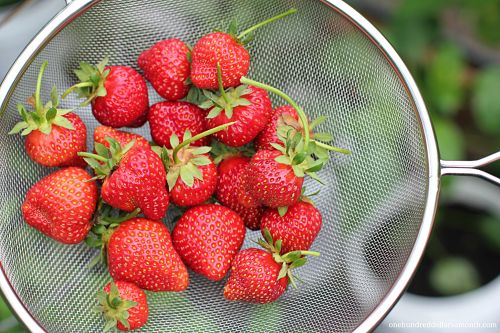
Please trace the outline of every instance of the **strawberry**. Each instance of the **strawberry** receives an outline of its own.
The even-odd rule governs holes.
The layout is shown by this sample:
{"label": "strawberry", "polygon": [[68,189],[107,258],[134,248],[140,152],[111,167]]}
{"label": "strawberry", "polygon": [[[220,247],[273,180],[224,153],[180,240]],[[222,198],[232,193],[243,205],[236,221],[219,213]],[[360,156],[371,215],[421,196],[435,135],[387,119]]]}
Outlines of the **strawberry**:
{"label": "strawberry", "polygon": [[177,223],[172,233],[172,241],[174,247],[181,257],[184,262],[191,270],[204,276],[211,280],[217,281],[223,279],[229,269],[233,259],[243,243],[245,236],[245,227],[243,222],[238,214],[226,207],[220,205],[208,204],[191,208],[185,212]]}
{"label": "strawberry", "polygon": [[102,199],[111,206],[127,212],[131,212],[139,208],[147,219],[160,220],[165,216],[169,203],[169,197],[166,188],[166,174],[161,158],[147,146],[137,146],[134,140],[129,142],[124,148],[115,140],[108,137],[109,149],[99,143],[94,144],[97,154],[80,153],[94,170],[96,174],[95,178],[103,180],[101,191]]}
{"label": "strawberry", "polygon": [[216,166],[208,153],[212,148],[207,146],[199,147],[191,147],[190,144],[226,128],[233,123],[229,123],[191,137],[190,131],[186,131],[180,144],[178,136],[173,134],[170,140],[173,151],[169,153],[164,146],[159,153],[164,163],[167,173],[167,182],[172,202],[179,206],[194,206],[202,203],[209,199],[216,190],[217,182],[217,170]]}
{"label": "strawberry", "polygon": [[[285,213],[286,207],[295,203],[299,199],[305,175],[322,182],[316,172],[322,169],[323,165],[328,161],[329,156],[328,151],[334,151],[346,154],[350,154],[349,150],[333,147],[312,138],[309,123],[303,110],[287,95],[274,87],[244,77],[240,79],[243,84],[252,85],[274,93],[286,100],[294,108],[302,126],[302,132],[287,124],[277,130],[277,137],[283,143],[267,142],[273,150],[259,150],[252,158],[244,174],[244,183],[250,194],[264,205],[273,208],[278,208],[281,215]],[[324,118],[314,121],[319,124]],[[326,133],[321,133],[325,136],[331,137]]]}
{"label": "strawberry", "polygon": [[217,64],[219,63],[223,73],[222,82],[224,88],[234,87],[240,85],[240,78],[248,73],[250,62],[250,56],[244,45],[253,40],[253,31],[258,28],[288,15],[295,13],[295,8],[284,13],[267,20],[242,32],[238,36],[237,27],[235,21],[231,23],[228,33],[222,32],[216,32],[210,33],[201,38],[195,45],[192,50],[191,77],[193,84],[199,88],[214,90],[218,88],[217,75]]}
{"label": "strawberry", "polygon": [[[199,134],[206,130],[205,117],[204,111],[197,106],[187,102],[160,102],[151,106],[148,117],[151,131],[151,135],[156,144],[172,149],[170,142],[170,137],[174,134],[181,138],[187,129],[194,135]],[[205,146],[209,145],[208,136],[192,143],[193,146]]]}
{"label": "strawberry", "polygon": [[246,187],[243,183],[243,174],[249,162],[250,158],[239,156],[234,156],[226,159],[220,163],[218,167],[219,181],[216,192],[216,197],[219,202],[233,210],[240,215],[247,227],[252,230],[258,230],[260,227],[260,222],[264,209],[247,191]]}
{"label": "strawberry", "polygon": [[106,58],[95,66],[90,65],[84,62],[80,62],[80,69],[75,70],[75,74],[81,82],[68,89],[63,96],[68,95],[71,91],[75,90],[79,93],[79,97],[87,98],[81,105],[91,104],[93,113],[95,117],[101,124],[115,128],[126,127],[139,127],[145,122],[149,106],[149,102],[147,86],[145,80],[137,71],[130,67],[124,66],[107,66],[108,59]]}
{"label": "strawberry", "polygon": [[188,286],[188,272],[180,257],[173,247],[169,230],[162,223],[142,218],[135,218],[120,224],[114,231],[109,239],[107,250],[109,270],[110,274],[114,280],[122,280],[134,283],[140,288],[151,291],[184,291]]}
{"label": "strawberry", "polygon": [[213,136],[221,142],[229,146],[238,147],[249,143],[259,134],[269,121],[273,112],[270,98],[265,90],[251,86],[241,85],[236,88],[231,88],[226,91],[221,87],[219,95],[211,92],[204,92],[209,99],[200,105],[202,108],[210,110],[207,116],[207,128],[213,128],[232,121],[236,123],[226,130],[214,134]]}
{"label": "strawberry", "polygon": [[85,164],[82,158],[77,155],[78,151],[86,151],[86,141],[87,133],[85,124],[78,116],[67,109],[58,109],[60,102],[56,87],[52,88],[50,101],[43,106],[40,96],[43,74],[48,63],[45,61],[42,65],[39,74],[34,98],[30,98],[35,112],[28,112],[23,104],[18,104],[17,108],[23,120],[15,125],[9,134],[14,134],[21,133],[21,135],[26,136],[25,144],[25,148],[28,155],[32,160],[44,166],[51,167],[78,166],[84,167]]}
{"label": "strawberry", "polygon": [[85,239],[92,225],[92,217],[96,207],[97,197],[97,187],[87,172],[80,168],[74,167],[69,167],[55,172],[41,179],[29,190],[22,206],[22,214],[27,223],[44,234],[64,244],[76,244]]}
{"label": "strawberry", "polygon": [[147,321],[149,312],[146,294],[138,287],[135,284],[123,281],[110,282],[105,286],[104,290],[97,293],[96,297],[99,303],[95,308],[96,312],[103,314],[106,324],[104,328],[104,333],[114,328],[123,331],[127,331],[137,329],[143,326]]}
{"label": "strawberry", "polygon": [[244,172],[244,183],[248,192],[262,204],[275,208],[288,206],[293,204],[300,198],[304,177],[296,175],[292,166],[281,163],[275,159],[283,155],[280,151],[274,150],[259,150],[253,157]]}
{"label": "strawberry", "polygon": [[224,288],[224,297],[229,300],[239,300],[254,303],[267,304],[275,301],[286,291],[289,281],[295,287],[295,278],[291,271],[295,268],[302,266],[307,262],[305,255],[319,256],[319,252],[305,251],[295,251],[280,255],[281,247],[281,242],[279,239],[275,244],[267,230],[266,235],[267,244],[264,240],[259,240],[259,244],[267,250],[251,248],[239,252],[234,259],[231,268],[229,278]]}
{"label": "strawberry", "polygon": [[178,100],[184,98],[188,93],[189,89],[188,80],[190,73],[190,66],[189,55],[190,51],[187,45],[178,39],[168,39],[157,42],[149,49],[142,52],[138,58],[138,65],[143,71],[146,78],[151,84],[158,94],[165,99],[170,100]]}
{"label": "strawberry", "polygon": [[284,253],[297,250],[308,250],[321,229],[322,223],[322,217],[320,212],[312,203],[301,201],[298,202],[288,207],[287,212],[281,217],[277,209],[271,208],[266,209],[262,217],[261,228],[262,235],[264,236],[264,230],[268,229],[273,238],[282,240],[282,247],[281,252]]}
{"label": "strawberry", "polygon": [[110,147],[109,143],[106,139],[109,137],[115,140],[123,147],[133,140],[135,140],[134,147],[144,147],[149,148],[149,142],[143,137],[137,134],[117,130],[114,128],[101,125],[95,128],[94,133],[94,142],[101,144],[108,148]]}

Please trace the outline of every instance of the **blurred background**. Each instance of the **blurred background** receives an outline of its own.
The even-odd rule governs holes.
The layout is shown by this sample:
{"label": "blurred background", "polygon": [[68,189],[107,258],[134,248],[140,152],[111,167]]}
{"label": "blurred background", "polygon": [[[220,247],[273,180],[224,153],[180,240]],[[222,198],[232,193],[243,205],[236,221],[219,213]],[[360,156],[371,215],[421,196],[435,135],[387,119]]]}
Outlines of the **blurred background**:
{"label": "blurred background", "polygon": [[[476,159],[497,151],[500,147],[500,0],[348,0],[350,4],[377,26],[400,54],[416,80],[431,114],[438,140],[442,158],[451,160]],[[401,321],[496,322],[498,327],[488,331],[500,331],[500,278],[500,191],[484,181],[474,179],[446,177],[443,185],[440,205],[432,237],[421,265],[408,291],[377,332],[397,332],[396,328],[389,328],[390,323]],[[0,0],[0,81],[24,47],[43,25],[64,6],[64,0]],[[0,298],[0,332],[10,333],[25,332]],[[500,164],[484,168],[490,173],[500,176]],[[439,332],[455,332],[454,328],[439,328]],[[402,333],[408,329],[399,329]]]}

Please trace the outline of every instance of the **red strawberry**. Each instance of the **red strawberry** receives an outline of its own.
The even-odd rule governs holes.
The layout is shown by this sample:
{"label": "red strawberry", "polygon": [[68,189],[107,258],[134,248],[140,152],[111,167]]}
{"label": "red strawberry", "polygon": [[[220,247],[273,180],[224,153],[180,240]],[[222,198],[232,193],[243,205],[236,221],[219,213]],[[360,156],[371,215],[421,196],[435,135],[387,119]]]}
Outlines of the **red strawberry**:
{"label": "red strawberry", "polygon": [[97,197],[97,185],[91,181],[91,176],[81,168],[69,167],[55,172],[38,181],[28,192],[22,207],[22,214],[27,223],[44,234],[64,244],[76,244],[85,239],[92,225],[92,217],[96,207]]}
{"label": "red strawberry", "polygon": [[107,148],[111,147],[106,139],[107,137],[111,138],[115,140],[123,147],[133,140],[135,140],[134,147],[144,147],[149,148],[149,142],[143,137],[137,134],[116,130],[115,128],[104,126],[97,126],[94,131],[94,142],[99,143],[103,145]]}
{"label": "red strawberry", "polygon": [[245,157],[235,156],[226,159],[220,163],[218,167],[219,181],[216,192],[216,197],[219,202],[233,210],[240,215],[247,227],[252,230],[258,230],[260,226],[261,217],[265,209],[247,192],[246,186],[242,184],[244,171],[248,164],[250,159]]}
{"label": "red strawberry", "polygon": [[295,251],[280,255],[281,247],[281,241],[274,242],[268,230],[265,235],[266,241],[260,239],[258,243],[267,250],[251,248],[239,252],[234,259],[231,268],[229,278],[224,289],[224,297],[229,300],[239,300],[254,303],[264,304],[273,302],[279,298],[285,291],[289,281],[295,287],[295,278],[292,272],[293,269],[304,265],[307,261],[306,255],[319,256],[319,252],[305,251]]}
{"label": "red strawberry", "polygon": [[224,289],[224,297],[229,300],[240,300],[249,302],[262,304],[274,302],[285,292],[288,284],[288,277],[285,276],[279,279],[278,278],[282,266],[274,260],[273,255],[265,250],[254,248],[249,248],[238,253],[234,259],[230,272],[230,276]]}
{"label": "red strawberry", "polygon": [[251,86],[242,85],[235,88],[231,88],[226,91],[221,91],[218,95],[208,92],[206,93],[211,98],[200,106],[211,110],[207,116],[207,128],[213,128],[232,121],[236,123],[226,130],[214,134],[213,136],[228,146],[238,147],[249,143],[259,134],[269,121],[273,112],[270,98],[265,90]]}
{"label": "red strawberry", "polygon": [[186,265],[195,272],[205,276],[211,280],[217,281],[223,279],[230,267],[232,261],[234,257],[239,250],[245,238],[245,226],[240,216],[230,209],[220,205],[210,204],[191,208],[185,212],[177,223],[172,233],[172,239],[174,247],[179,254]]}
{"label": "red strawberry", "polygon": [[105,286],[104,290],[97,293],[97,299],[100,303],[96,307],[96,311],[102,313],[106,322],[104,329],[105,332],[114,328],[123,331],[127,331],[137,329],[143,326],[147,321],[149,312],[148,307],[146,294],[138,287],[135,284],[123,281],[110,282]]}
{"label": "red strawberry", "polygon": [[[197,106],[193,104],[185,102],[161,102],[153,105],[150,109],[148,118],[150,126],[152,138],[158,145],[172,148],[170,141],[170,137],[175,133],[180,139],[188,129],[193,136],[201,133],[206,130],[205,117],[205,112]],[[209,145],[209,138],[205,137],[192,143],[193,146],[205,146]]]}
{"label": "red strawberry", "polygon": [[263,204],[272,208],[285,207],[293,204],[300,198],[304,178],[296,175],[292,166],[277,162],[276,158],[282,156],[282,152],[275,150],[260,150],[254,155],[244,173],[244,182],[249,193]]}
{"label": "red strawberry", "polygon": [[195,45],[192,52],[191,76],[193,84],[202,89],[210,89],[214,90],[218,88],[217,79],[217,63],[221,64],[223,75],[223,84],[224,88],[233,87],[239,85],[240,78],[248,73],[250,62],[250,55],[243,45],[233,36],[227,33],[221,32],[213,32],[202,37]]}
{"label": "red strawberry", "polygon": [[192,51],[191,76],[193,84],[199,88],[215,90],[218,88],[217,75],[217,64],[219,63],[223,73],[222,82],[224,88],[239,86],[241,77],[247,75],[250,64],[250,56],[244,45],[250,41],[253,37],[253,31],[260,27],[297,11],[293,9],[284,13],[274,17],[246,30],[238,35],[237,28],[235,21],[231,23],[228,33],[222,32],[216,32],[210,33],[201,38],[195,45]]}
{"label": "red strawberry", "polygon": [[98,179],[103,179],[103,184],[101,190],[102,199],[111,206],[127,212],[131,212],[139,208],[146,218],[160,220],[165,216],[169,203],[169,198],[166,186],[166,174],[162,161],[159,156],[148,147],[135,146],[134,141],[130,142],[123,148],[113,138],[108,138],[110,150],[98,143],[94,146],[99,155],[87,153],[80,153],[94,170]]}
{"label": "red strawberry", "polygon": [[281,252],[284,253],[297,250],[308,250],[318,234],[322,225],[322,219],[321,214],[317,208],[312,204],[304,201],[300,201],[288,207],[287,212],[281,217],[278,210],[273,208],[268,208],[264,213],[262,217],[261,228],[262,236],[267,228],[274,239],[282,240],[282,245]]}
{"label": "red strawberry", "polygon": [[23,120],[15,125],[15,126],[8,134],[14,134],[21,133],[21,135],[26,136],[25,144],[25,148],[28,155],[32,160],[44,166],[52,167],[75,166],[85,167],[85,163],[82,158],[77,155],[78,152],[86,150],[86,136],[87,138],[86,126],[78,116],[67,109],[58,109],[60,101],[55,85],[51,92],[51,101],[45,104],[43,104],[40,98],[41,85],[43,74],[48,63],[44,61],[40,70],[35,94],[31,101],[35,112],[28,112],[22,104],[18,104],[18,110]]}
{"label": "red strawberry", "polygon": [[295,129],[299,131],[303,131],[302,125],[300,124],[298,115],[295,109],[291,106],[285,105],[275,109],[271,119],[269,123],[267,123],[265,127],[256,138],[254,143],[255,149],[260,150],[270,150],[274,149],[271,144],[272,143],[282,144],[282,141],[278,137],[277,133],[277,129],[281,126],[288,125],[291,123],[293,123]]}
{"label": "red strawberry", "polygon": [[190,147],[191,143],[226,128],[233,123],[229,123],[191,137],[191,133],[188,130],[184,135],[182,143],[179,143],[179,138],[174,133],[170,140],[173,150],[170,154],[164,147],[160,154],[167,170],[167,180],[172,202],[179,206],[194,206],[202,203],[209,199],[216,190],[217,182],[217,169],[211,157],[207,154],[211,149],[211,147]]}
{"label": "red strawberry", "polygon": [[[104,125],[117,128],[124,127],[136,127],[141,125],[145,121],[149,106],[149,102],[147,86],[145,80],[137,71],[130,67],[124,66],[106,66],[108,59],[105,58],[102,62],[95,66],[90,65],[84,62],[80,63],[80,69],[75,70],[75,73],[81,82],[67,90],[64,95],[69,94],[73,89],[78,92],[80,97],[85,97],[86,101],[83,104],[91,103],[93,114],[100,123]],[[98,82],[94,79],[98,77]]]}
{"label": "red strawberry", "polygon": [[112,234],[108,243],[108,262],[110,274],[114,280],[121,280],[134,283],[140,288],[151,291],[184,291],[188,286],[188,272],[172,245],[170,233],[166,226],[161,223],[141,218],[135,218],[120,224]]}
{"label": "red strawberry", "polygon": [[178,100],[186,97],[190,87],[187,83],[190,73],[190,64],[188,56],[190,51],[187,45],[178,39],[166,39],[158,42],[149,49],[142,52],[138,59],[138,66],[142,69],[147,80],[151,83],[153,87],[160,96],[168,100]]}

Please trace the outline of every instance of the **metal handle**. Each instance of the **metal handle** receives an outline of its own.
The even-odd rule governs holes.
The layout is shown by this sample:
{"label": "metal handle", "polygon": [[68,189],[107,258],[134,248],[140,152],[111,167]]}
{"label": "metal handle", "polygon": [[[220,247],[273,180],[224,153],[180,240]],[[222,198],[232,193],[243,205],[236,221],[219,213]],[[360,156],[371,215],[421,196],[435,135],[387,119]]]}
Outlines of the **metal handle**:
{"label": "metal handle", "polygon": [[498,185],[500,185],[500,178],[499,178],[477,168],[490,164],[496,161],[500,160],[500,152],[496,153],[488,156],[478,160],[470,161],[445,161],[441,160],[441,175],[463,175],[479,177],[485,179]]}
{"label": "metal handle", "polygon": [[74,0],[65,0],[66,4],[68,5]]}

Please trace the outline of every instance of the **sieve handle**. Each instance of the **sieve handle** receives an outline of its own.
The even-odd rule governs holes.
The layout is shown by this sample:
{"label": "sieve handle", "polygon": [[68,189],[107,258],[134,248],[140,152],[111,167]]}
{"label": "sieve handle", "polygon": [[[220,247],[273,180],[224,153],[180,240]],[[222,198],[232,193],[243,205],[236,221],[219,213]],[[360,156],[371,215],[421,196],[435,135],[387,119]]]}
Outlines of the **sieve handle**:
{"label": "sieve handle", "polygon": [[477,168],[481,167],[492,163],[496,161],[500,160],[500,152],[496,153],[477,160],[471,161],[447,161],[441,160],[441,175],[460,175],[473,176],[485,179],[498,185],[500,185],[500,178],[499,178]]}
{"label": "sieve handle", "polygon": [[74,0],[65,0],[66,4],[68,5]]}

